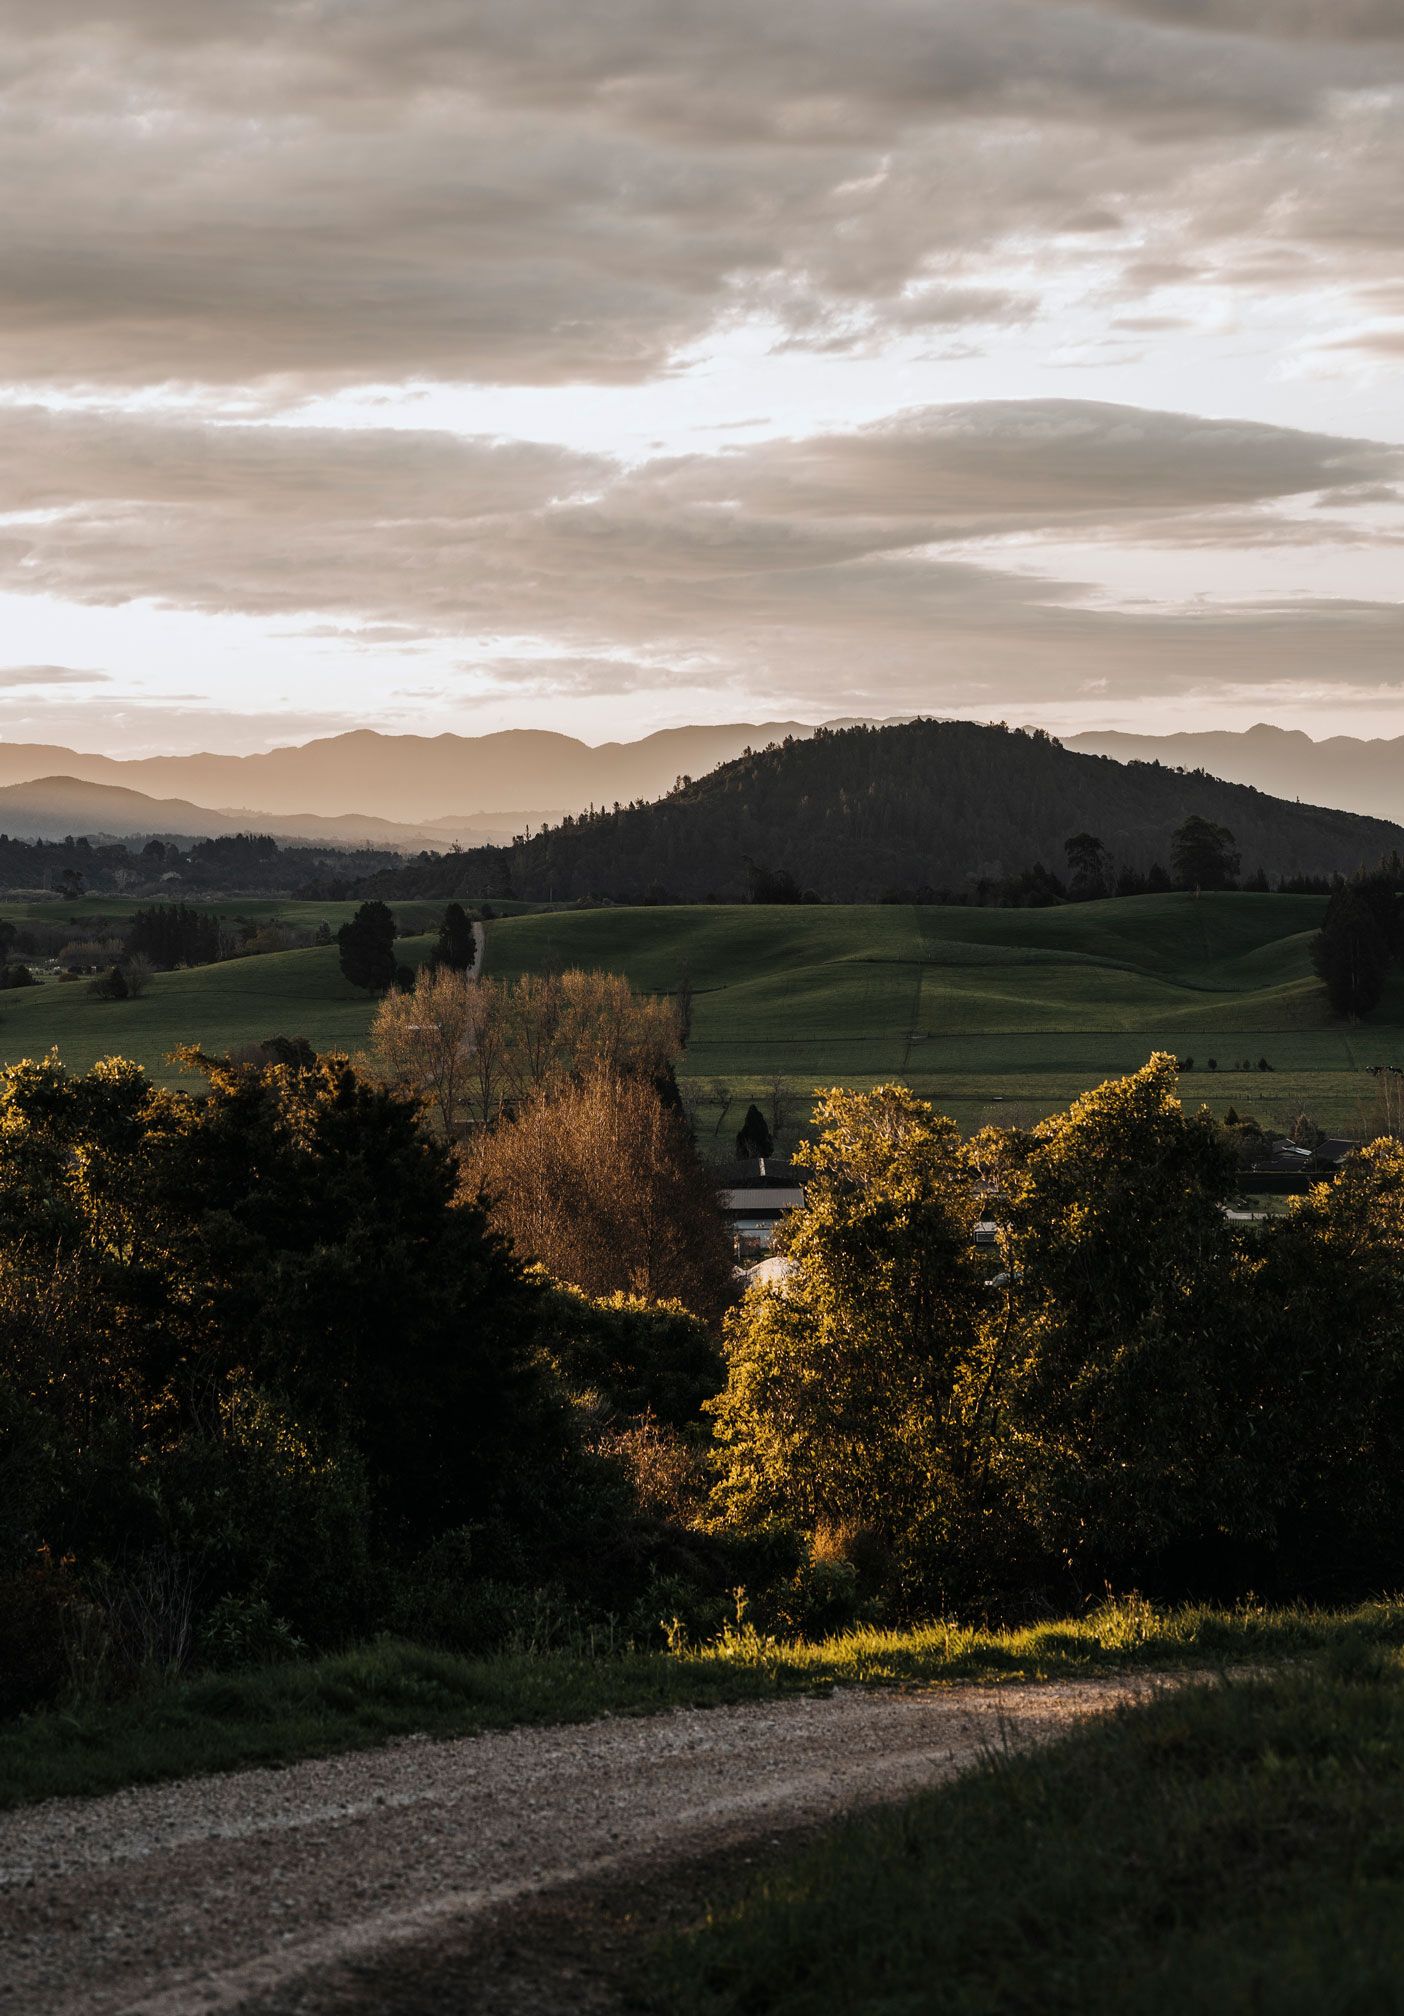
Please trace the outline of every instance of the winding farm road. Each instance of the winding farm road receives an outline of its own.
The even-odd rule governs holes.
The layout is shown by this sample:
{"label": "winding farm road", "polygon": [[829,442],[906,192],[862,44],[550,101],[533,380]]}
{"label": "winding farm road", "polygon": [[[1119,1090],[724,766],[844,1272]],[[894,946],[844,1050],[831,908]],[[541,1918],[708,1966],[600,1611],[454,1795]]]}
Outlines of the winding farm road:
{"label": "winding farm road", "polygon": [[414,1738],[375,1752],[141,1788],[94,1800],[60,1800],[0,1817],[0,2009],[8,2016],[190,2016],[232,2011],[289,2012],[546,2007],[513,1999],[422,2000],[412,1984],[456,1938],[488,1939],[515,1908],[591,1878],[624,1889],[675,1863],[772,1839],[776,1834],[940,1782],[995,1747],[1044,1739],[1155,1684],[1114,1678],[1038,1685],[961,1686],[909,1692],[845,1690],[829,1696],[434,1741]]}

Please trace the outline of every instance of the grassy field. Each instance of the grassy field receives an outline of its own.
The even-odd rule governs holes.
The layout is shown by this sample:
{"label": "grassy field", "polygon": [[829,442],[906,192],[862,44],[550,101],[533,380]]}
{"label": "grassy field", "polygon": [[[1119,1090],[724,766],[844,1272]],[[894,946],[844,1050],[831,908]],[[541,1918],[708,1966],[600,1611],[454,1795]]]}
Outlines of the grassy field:
{"label": "grassy field", "polygon": [[[777,1082],[788,1106],[782,1142],[802,1124],[815,1086],[905,1079],[968,1127],[989,1119],[1030,1119],[1062,1107],[1093,1083],[1139,1066],[1154,1048],[1195,1060],[1183,1083],[1186,1096],[1286,1127],[1302,1109],[1326,1127],[1356,1130],[1375,1090],[1365,1066],[1404,1060],[1404,976],[1397,976],[1372,1022],[1353,1028],[1332,1021],[1309,961],[1323,899],[1236,894],[1159,896],[1036,911],[893,906],[700,906],[551,912],[498,918],[488,926],[487,972],[504,976],[577,965],[622,971],[646,991],[674,992],[687,977],[694,991],[694,1025],[684,1073],[703,1137],[727,1146],[750,1099],[768,1108]],[[7,1060],[57,1047],[75,1069],[113,1052],[131,1055],[167,1081],[175,1075],[164,1059],[178,1042],[219,1050],[281,1033],[352,1051],[365,1042],[374,1005],[341,979],[334,948],[317,948],[158,976],[139,1002],[95,1001],[80,983],[0,995],[0,1056]],[[267,900],[218,904],[225,913],[335,929],[356,906]],[[131,903],[83,900],[74,918],[120,925]],[[422,901],[398,906],[400,926],[425,933],[443,906]],[[64,911],[54,904],[0,904],[0,917],[51,922]],[[402,941],[406,964],[425,955],[428,935]]]}
{"label": "grassy field", "polygon": [[778,1077],[791,1094],[792,1123],[815,1085],[904,1079],[965,1124],[1055,1111],[1100,1079],[1136,1068],[1156,1048],[1194,1059],[1184,1092],[1223,1111],[1231,1104],[1285,1125],[1303,1108],[1325,1126],[1354,1126],[1374,1091],[1365,1066],[1404,1059],[1404,977],[1397,977],[1371,1024],[1352,1028],[1334,1022],[1310,966],[1310,946],[1324,907],[1319,897],[1174,894],[1033,911],[898,906],[759,908],[721,906],[607,910],[503,920],[489,929],[487,971],[505,975],[575,964],[625,971],[642,989],[669,992],[691,979],[695,1020],[685,1068],[704,1130],[725,1141],[752,1097],[767,1105],[769,1081]]}
{"label": "grassy field", "polygon": [[662,1953],[640,1954],[637,2002],[670,2015],[895,2016],[937,2010],[956,2016],[1168,2016],[1189,2010],[1221,2016],[1321,2016],[1404,2009],[1404,1831],[1404,1672],[1399,1657],[1349,1646],[1314,1669],[1177,1691],[1093,1724],[1042,1752],[1006,1755],[939,1791],[838,1828],[800,1853],[774,1858],[761,1881],[727,1870],[693,1914],[698,1926]]}
{"label": "grassy field", "polygon": [[417,1731],[445,1737],[525,1723],[563,1722],[831,1690],[844,1685],[911,1687],[961,1681],[1040,1680],[1130,1667],[1216,1671],[1235,1664],[1267,1665],[1328,1654],[1359,1661],[1404,1647],[1404,1607],[1382,1603],[1348,1611],[1183,1608],[1161,1612],[1133,1599],[1076,1619],[999,1633],[943,1623],[904,1631],[864,1629],[815,1643],[777,1643],[741,1630],[703,1648],[671,1652],[611,1651],[590,1645],[556,1651],[526,1648],[477,1659],[388,1639],[348,1653],[154,1685],[117,1703],[80,1703],[0,1727],[0,1807],[189,1775],[359,1749]]}

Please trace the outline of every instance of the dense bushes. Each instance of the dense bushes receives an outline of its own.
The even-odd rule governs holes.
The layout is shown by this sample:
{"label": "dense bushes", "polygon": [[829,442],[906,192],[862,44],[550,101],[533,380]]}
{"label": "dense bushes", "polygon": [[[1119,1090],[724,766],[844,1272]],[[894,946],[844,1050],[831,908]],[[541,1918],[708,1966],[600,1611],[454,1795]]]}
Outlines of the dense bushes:
{"label": "dense bushes", "polygon": [[[1163,1594],[1321,1593],[1398,1583],[1404,1485],[1404,1144],[1381,1138],[1281,1219],[1248,1228],[1227,1219],[1238,1162],[1226,1129],[1180,1105],[1168,1056],[1029,1131],[990,1129],[969,1141],[904,1088],[829,1093],[819,1107],[805,1206],[784,1224],[785,1278],[748,1294],[717,1336],[708,1263],[680,1303],[650,1274],[642,1296],[568,1287],[524,1265],[500,1237],[418,1104],[289,1042],[272,1058],[239,1064],[186,1055],[208,1080],[203,1095],[160,1091],[120,1059],[71,1077],[52,1059],[0,1073],[0,1713],[76,1689],[119,1689],[149,1670],[334,1646],[387,1627],[470,1651],[517,1633],[533,1643],[608,1616],[624,1636],[715,1632],[730,1618],[787,1633],[955,1606],[1059,1607],[1128,1586]],[[613,1197],[610,1171],[638,1147],[636,1126],[599,1130],[595,1158],[570,1151],[559,1091],[552,1126],[503,1121],[502,1138],[535,1158],[524,1197],[555,1184],[632,1280],[642,1206]],[[638,1119],[614,1081],[589,1080],[569,1096]],[[633,1081],[653,1125],[682,1126],[649,1085]],[[663,1184],[655,1258],[677,1232]],[[974,1244],[977,1219],[1000,1224],[994,1250]]]}
{"label": "dense bushes", "polygon": [[42,1695],[80,1654],[90,1680],[145,1665],[180,1663],[220,1619],[259,1617],[310,1643],[334,1643],[394,1618],[402,1579],[454,1533],[465,1535],[474,1579],[519,1585],[558,1581],[603,1606],[611,1594],[593,1567],[635,1515],[626,1477],[588,1447],[587,1423],[543,1346],[563,1328],[541,1285],[525,1275],[470,1201],[455,1202],[456,1165],[410,1104],[359,1079],[343,1059],[234,1066],[190,1055],[209,1080],[204,1096],[155,1090],[136,1067],[114,1059],[72,1078],[55,1061],[11,1067],[0,1078],[0,1576],[7,1588],[0,1663]]}
{"label": "dense bushes", "polygon": [[[729,1382],[715,1406],[721,1457],[719,1516],[741,1532],[788,1522],[823,1556],[868,1554],[859,1592],[899,1606],[1082,1597],[1114,1584],[1221,1593],[1244,1585],[1281,1592],[1397,1581],[1404,1499],[1404,1146],[1381,1140],[1281,1220],[1242,1230],[1224,1216],[1235,1182],[1233,1152],[1208,1114],[1186,1114],[1175,1095],[1173,1059],[1160,1056],[1135,1076],[1103,1086],[1028,1134],[989,1132],[970,1144],[902,1088],[827,1097],[806,1208],[789,1232],[789,1277],[749,1296],[728,1327]],[[996,1257],[982,1270],[967,1237],[976,1205],[1002,1216]]]}

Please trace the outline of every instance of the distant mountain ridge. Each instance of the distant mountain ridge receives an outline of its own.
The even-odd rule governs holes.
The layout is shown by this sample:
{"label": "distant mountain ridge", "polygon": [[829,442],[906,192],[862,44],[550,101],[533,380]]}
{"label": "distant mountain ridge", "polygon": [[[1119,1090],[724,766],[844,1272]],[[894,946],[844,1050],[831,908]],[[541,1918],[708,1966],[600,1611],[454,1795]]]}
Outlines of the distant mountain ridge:
{"label": "distant mountain ridge", "polygon": [[631,900],[734,900],[748,893],[752,868],[789,874],[798,885],[831,900],[871,901],[892,890],[973,891],[1038,863],[1062,873],[1066,839],[1085,830],[1097,835],[1120,863],[1142,870],[1169,860],[1172,832],[1193,813],[1232,830],[1248,875],[1262,867],[1270,876],[1348,873],[1404,846],[1404,827],[1346,812],[1287,802],[1235,783],[1073,751],[1040,732],[920,719],[900,726],[824,731],[736,759],[654,803],[566,821],[506,848],[480,848],[372,877],[365,889],[388,898],[496,894],[563,899],[600,896]]}
{"label": "distant mountain ridge", "polygon": [[1317,741],[1303,733],[1260,723],[1244,731],[1203,731],[1150,736],[1117,731],[1093,731],[1061,739],[1070,750],[1108,755],[1120,761],[1145,761],[1208,771],[1216,777],[1253,786],[1275,796],[1391,819],[1404,819],[1404,738],[1362,740],[1342,735]]}
{"label": "distant mountain ridge", "polygon": [[637,741],[592,745],[553,731],[517,729],[482,735],[388,735],[370,728],[245,756],[199,755],[117,758],[49,745],[0,742],[0,786],[56,777],[133,789],[230,812],[247,824],[251,813],[265,831],[267,815],[342,818],[350,814],[389,820],[421,830],[441,825],[451,837],[467,824],[499,823],[511,833],[563,813],[663,796],[680,775],[698,776],[750,747],[815,733],[813,724],[780,721],[662,729]]}
{"label": "distant mountain ridge", "polygon": [[70,835],[122,839],[148,835],[186,839],[214,838],[254,828],[282,840],[304,840],[353,847],[364,845],[407,852],[447,845],[450,839],[472,837],[478,842],[511,838],[510,830],[458,827],[450,834],[430,827],[412,828],[370,816],[349,813],[334,818],[305,814],[288,817],[220,812],[177,798],[156,798],[125,786],[93,783],[61,774],[0,787],[0,832],[23,839],[60,840]]}

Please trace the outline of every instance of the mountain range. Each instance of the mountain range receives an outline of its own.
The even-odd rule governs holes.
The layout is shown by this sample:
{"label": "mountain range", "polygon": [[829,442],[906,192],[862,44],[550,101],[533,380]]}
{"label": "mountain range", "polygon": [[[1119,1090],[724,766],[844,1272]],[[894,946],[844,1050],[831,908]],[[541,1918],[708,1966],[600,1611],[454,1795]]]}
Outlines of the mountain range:
{"label": "mountain range", "polygon": [[1231,829],[1247,876],[1262,868],[1270,877],[1350,873],[1404,847],[1404,829],[1393,823],[1273,798],[1251,787],[1150,763],[1131,763],[1071,750],[1042,732],[921,719],[900,725],[829,730],[741,756],[696,781],[683,782],[661,800],[568,819],[506,848],[480,848],[373,876],[365,891],[390,898],[512,895],[539,899],[736,900],[764,877],[784,876],[825,899],[863,902],[897,890],[969,893],[1038,865],[1062,873],[1067,839],[1086,830],[1098,836],[1118,864],[1140,872],[1170,861],[1172,834],[1194,814]]}
{"label": "mountain range", "polygon": [[547,730],[509,730],[483,735],[387,735],[367,728],[252,755],[199,754],[122,759],[50,745],[0,742],[0,786],[57,778],[121,787],[227,812],[246,828],[253,814],[264,831],[270,816],[292,819],[305,832],[309,818],[343,819],[350,814],[395,822],[446,842],[485,825],[512,833],[570,811],[660,797],[683,775],[700,775],[752,746],[815,732],[810,723],[764,722],[664,729],[636,741],[593,745]]}
{"label": "mountain range", "polygon": [[122,840],[153,835],[180,840],[211,838],[256,828],[284,840],[298,839],[343,847],[365,846],[409,852],[459,841],[478,845],[511,840],[512,825],[448,821],[437,827],[412,827],[361,813],[336,816],[221,812],[178,798],[157,798],[121,785],[93,783],[63,774],[0,786],[0,832],[23,839],[60,840],[69,835]]}
{"label": "mountain range", "polygon": [[1340,735],[1317,742],[1302,732],[1259,723],[1246,731],[1211,731],[1152,736],[1102,730],[1063,738],[1069,749],[1112,756],[1120,761],[1143,761],[1208,771],[1211,775],[1249,785],[1282,798],[1342,808],[1394,820],[1404,817],[1404,738],[1365,740]]}
{"label": "mountain range", "polygon": [[[124,759],[52,745],[0,742],[0,830],[35,838],[59,838],[68,833],[124,837],[153,833],[195,838],[254,828],[284,838],[413,850],[493,844],[587,810],[662,798],[681,777],[699,778],[751,749],[814,736],[815,724],[771,721],[667,729],[633,741],[593,745],[546,730],[508,730],[481,736],[390,735],[367,729],[246,756],[198,754]],[[1248,730],[1149,736],[1102,730],[1063,739],[1071,751],[1207,773],[1278,797],[1392,819],[1404,817],[1404,739],[1367,741],[1341,736],[1317,742],[1302,733],[1261,724]],[[829,729],[873,724],[835,721]]]}

